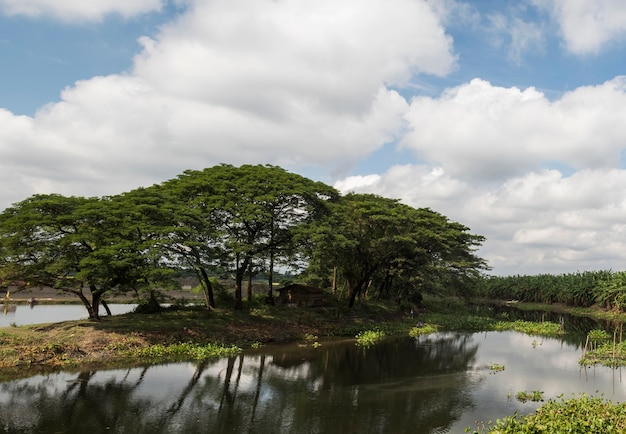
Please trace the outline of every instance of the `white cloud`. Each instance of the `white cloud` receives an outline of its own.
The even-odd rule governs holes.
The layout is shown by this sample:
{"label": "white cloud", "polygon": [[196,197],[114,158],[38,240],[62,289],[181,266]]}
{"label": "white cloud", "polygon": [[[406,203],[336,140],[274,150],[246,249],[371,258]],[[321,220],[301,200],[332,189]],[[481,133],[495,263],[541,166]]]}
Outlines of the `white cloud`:
{"label": "white cloud", "polygon": [[107,14],[118,14],[126,18],[149,12],[160,11],[164,0],[0,0],[0,10],[7,15],[22,15],[33,17],[49,16],[60,20],[69,22],[73,21],[82,22],[99,21]]}
{"label": "white cloud", "polygon": [[527,53],[532,53],[543,52],[545,47],[545,35],[541,23],[526,21],[522,19],[514,14],[510,16],[502,13],[495,13],[488,16],[489,26],[489,32],[492,36],[492,45],[499,47],[505,47],[509,60],[520,66],[523,56]]}
{"label": "white cloud", "polygon": [[[112,194],[149,183],[163,181],[189,168],[200,168],[220,163],[271,163],[289,167],[322,166],[330,173],[346,173],[352,165],[401,134],[408,102],[389,86],[403,86],[417,73],[444,75],[454,67],[453,43],[426,2],[396,0],[393,7],[381,0],[360,0],[303,2],[298,0],[218,0],[189,2],[186,9],[156,35],[140,39],[143,49],[127,73],[83,80],[62,91],[61,101],[44,106],[31,118],[16,117],[6,111],[0,137],[0,162],[12,170],[0,173],[0,183],[13,185],[4,189],[4,205],[49,188],[64,194]],[[97,11],[122,11],[121,3],[95,3]],[[66,9],[79,10],[78,3],[28,3]],[[17,150],[26,150],[33,158],[26,162]],[[149,9],[158,3],[132,3]]]}
{"label": "white cloud", "polygon": [[549,11],[553,18],[559,24],[567,49],[571,52],[578,55],[592,54],[599,52],[605,44],[617,39],[623,40],[626,35],[626,3],[622,0],[532,0],[535,4]]}
{"label": "white cloud", "polygon": [[[314,1],[284,0],[189,0],[179,15],[156,34],[140,38],[143,49],[128,72],[80,81],[62,91],[61,100],[42,107],[32,118],[0,110],[0,208],[35,193],[55,192],[84,195],[113,194],[167,179],[189,168],[201,168],[220,163],[273,163],[294,170],[314,166],[341,178],[355,164],[390,142],[415,153],[417,164],[398,164],[384,173],[350,177],[335,184],[344,191],[371,192],[400,199],[413,206],[430,207],[488,237],[481,252],[499,274],[605,268],[621,269],[626,259],[626,173],[620,166],[620,155],[626,144],[626,78],[619,77],[598,85],[579,87],[552,101],[536,88],[499,87],[479,78],[450,89],[436,97],[416,97],[408,101],[396,89],[411,85],[423,74],[445,76],[455,70],[457,57],[441,23],[453,19],[476,25],[475,10],[457,2],[397,0],[392,4],[379,0]],[[0,1],[4,13],[54,16],[64,20],[95,21],[110,13],[128,16],[161,8],[161,1],[113,2]],[[504,19],[514,60],[541,43],[540,28]],[[617,4],[598,2],[600,10],[613,11]],[[554,1],[550,3],[572,12],[574,6]],[[611,27],[610,39],[620,35],[617,27]]]}
{"label": "white cloud", "polygon": [[579,270],[608,269],[621,270],[626,260],[626,171],[622,169],[581,170],[568,177],[555,170],[535,171],[488,185],[471,184],[446,174],[442,168],[430,168],[426,165],[415,166],[405,165],[391,168],[384,174],[366,177],[353,177],[334,185],[342,191],[369,192],[402,199],[405,203],[417,207],[430,207],[457,221],[469,226],[472,232],[486,236],[487,240],[479,253],[488,260],[497,274],[529,274],[545,272],[573,272]]}
{"label": "white cloud", "polygon": [[444,167],[446,172],[456,177],[487,181],[501,180],[512,175],[538,169],[555,160],[577,169],[585,168],[618,167],[620,152],[626,143],[626,132],[621,125],[626,113],[626,78],[618,77],[598,86],[581,87],[564,95],[561,99],[552,102],[534,88],[525,89],[497,87],[479,79],[449,90],[439,98],[419,97],[412,100],[407,119],[410,130],[402,142],[403,146],[416,152],[419,158]]}

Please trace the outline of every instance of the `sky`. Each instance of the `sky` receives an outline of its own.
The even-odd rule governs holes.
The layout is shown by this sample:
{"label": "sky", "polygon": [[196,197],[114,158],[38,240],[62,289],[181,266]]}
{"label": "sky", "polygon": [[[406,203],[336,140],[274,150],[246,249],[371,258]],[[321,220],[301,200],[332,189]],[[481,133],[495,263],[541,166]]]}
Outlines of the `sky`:
{"label": "sky", "polygon": [[373,193],[398,199],[414,207],[429,207],[487,238],[477,253],[488,261],[494,276],[626,269],[626,2],[619,0],[111,0],[0,0],[0,210],[40,192],[84,196],[109,196],[170,179],[188,169],[200,169],[218,164],[272,164],[334,186],[343,192]]}

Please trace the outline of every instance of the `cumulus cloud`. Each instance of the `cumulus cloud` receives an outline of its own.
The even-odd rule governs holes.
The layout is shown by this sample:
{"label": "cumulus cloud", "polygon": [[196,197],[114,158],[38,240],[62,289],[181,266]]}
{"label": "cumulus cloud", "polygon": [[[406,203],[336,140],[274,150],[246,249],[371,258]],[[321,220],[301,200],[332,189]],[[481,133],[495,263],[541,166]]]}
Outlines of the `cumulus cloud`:
{"label": "cumulus cloud", "polygon": [[[417,74],[446,75],[456,64],[450,37],[446,35],[436,13],[424,2],[397,0],[392,7],[380,0],[361,0],[304,2],[297,0],[218,0],[187,2],[187,8],[153,36],[140,38],[142,49],[129,72],[81,81],[61,92],[61,101],[43,106],[32,118],[18,117],[6,112],[0,136],[0,162],[18,171],[33,193],[50,187],[50,181],[57,192],[111,194],[146,183],[162,181],[186,169],[227,162],[235,164],[265,162],[291,167],[320,166],[335,174],[346,173],[353,164],[397,137],[403,130],[407,101],[391,88],[404,86]],[[131,13],[130,3],[135,10],[157,8],[161,3],[147,0],[136,2],[11,2],[1,0],[5,10],[43,12],[53,7],[58,14],[66,10],[92,17],[105,12]],[[15,153],[16,149],[28,149],[33,159],[25,162]],[[83,183],[71,182],[79,172]],[[43,169],[38,166],[43,158],[48,162]],[[56,167],[51,178],[48,167]],[[106,179],[98,189],[91,188]]]}
{"label": "cumulus cloud", "polygon": [[86,22],[99,21],[108,14],[117,14],[126,18],[149,12],[160,11],[163,5],[163,0],[45,0],[0,0],[0,10],[7,15],[22,15],[32,17],[51,17],[68,22]]}
{"label": "cumulus cloud", "polygon": [[351,177],[334,184],[341,191],[365,192],[399,198],[405,203],[417,207],[430,207],[468,226],[472,231],[488,238],[479,253],[486,258],[498,274],[526,274],[546,272],[572,272],[577,270],[608,269],[622,269],[626,256],[626,225],[623,218],[626,212],[626,171],[622,169],[585,169],[566,177],[557,170],[539,170],[508,178],[489,186],[479,186],[451,176],[441,168],[424,165],[404,165],[391,168],[385,173],[374,176]]}
{"label": "cumulus cloud", "polygon": [[[417,97],[412,100],[406,117],[407,129],[400,145],[414,151],[420,164],[394,166],[383,174],[348,178],[334,185],[342,191],[370,192],[390,197],[396,197],[413,206],[430,207],[468,226],[474,232],[485,236],[487,240],[480,253],[499,274],[535,273],[600,269],[622,269],[626,256],[626,171],[621,167],[620,156],[626,145],[626,135],[620,123],[626,114],[626,78],[617,77],[602,84],[577,88],[552,102],[536,89],[501,88],[479,79],[449,90],[439,97]],[[572,168],[567,173],[551,166]]]}
{"label": "cumulus cloud", "polygon": [[593,54],[599,52],[604,45],[616,39],[623,39],[626,35],[626,4],[621,0],[532,0],[536,5],[548,11],[559,26],[566,46],[569,51],[578,55]]}
{"label": "cumulus cloud", "polygon": [[620,152],[626,142],[626,133],[622,127],[622,120],[626,113],[626,78],[619,77],[596,86],[581,87],[564,95],[557,101],[549,101],[544,94],[533,88],[523,89],[498,87],[479,79],[449,90],[439,98],[419,97],[412,99],[407,117],[409,131],[402,140],[402,146],[415,151],[418,157],[444,167],[452,176],[487,181],[497,181],[509,176],[539,169],[552,161],[559,161],[574,168],[618,167]]}

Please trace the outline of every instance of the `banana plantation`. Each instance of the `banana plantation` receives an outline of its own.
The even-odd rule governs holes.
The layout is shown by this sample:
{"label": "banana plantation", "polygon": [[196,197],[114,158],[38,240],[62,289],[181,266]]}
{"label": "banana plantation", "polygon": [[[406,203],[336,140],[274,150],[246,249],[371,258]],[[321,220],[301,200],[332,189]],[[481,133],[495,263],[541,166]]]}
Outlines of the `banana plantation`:
{"label": "banana plantation", "polygon": [[483,278],[477,289],[477,296],[492,299],[542,303],[561,303],[577,307],[589,307],[596,304],[614,312],[623,312],[626,308],[626,271],[615,272],[608,270],[602,271],[590,271],[553,275],[549,274],[504,276],[488,276]]}

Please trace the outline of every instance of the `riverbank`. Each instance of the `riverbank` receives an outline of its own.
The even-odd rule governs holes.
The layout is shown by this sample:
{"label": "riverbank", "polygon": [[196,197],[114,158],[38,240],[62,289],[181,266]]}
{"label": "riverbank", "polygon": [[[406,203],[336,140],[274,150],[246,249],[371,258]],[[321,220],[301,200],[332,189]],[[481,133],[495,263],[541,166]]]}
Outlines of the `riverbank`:
{"label": "riverbank", "polygon": [[589,317],[598,320],[606,320],[611,321],[626,322],[626,313],[608,310],[597,304],[589,307],[577,307],[559,303],[549,304],[522,302],[515,300],[495,300],[489,299],[475,298],[470,300],[473,304],[482,305],[510,306],[521,310],[534,311],[542,311],[560,313],[584,317]]}
{"label": "riverbank", "polygon": [[[415,317],[400,312],[394,303],[368,301],[349,310],[340,299],[320,309],[267,306],[260,302],[246,310],[236,311],[229,308],[210,310],[201,307],[171,308],[152,314],[131,313],[112,317],[103,317],[100,321],[84,320],[38,325],[0,328],[0,380],[19,377],[53,369],[87,369],[110,368],[179,360],[218,357],[261,345],[273,343],[302,341],[312,336],[323,337],[343,336],[354,338],[358,333],[368,330],[381,330],[388,334],[418,334],[440,330],[456,330],[475,331],[515,329],[528,334],[553,335],[560,332],[558,325],[546,323],[532,325],[501,321],[477,314],[469,309],[462,299],[428,299],[426,311]],[[544,306],[516,303],[518,309],[546,310],[551,306]],[[580,315],[580,310],[557,306],[559,311]]]}
{"label": "riverbank", "polygon": [[399,328],[407,331],[414,322],[405,316],[399,315],[395,306],[382,303],[371,303],[352,310],[339,306],[317,309],[259,305],[242,311],[235,311],[229,308],[210,310],[201,307],[169,308],[154,314],[131,313],[112,317],[102,317],[101,321],[82,320],[48,324],[0,328],[0,380],[21,377],[55,369],[87,369],[110,368],[187,359],[217,357],[264,344],[284,342],[296,342],[311,336],[355,336],[359,331],[374,327],[381,327],[394,333]]}

